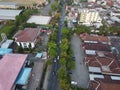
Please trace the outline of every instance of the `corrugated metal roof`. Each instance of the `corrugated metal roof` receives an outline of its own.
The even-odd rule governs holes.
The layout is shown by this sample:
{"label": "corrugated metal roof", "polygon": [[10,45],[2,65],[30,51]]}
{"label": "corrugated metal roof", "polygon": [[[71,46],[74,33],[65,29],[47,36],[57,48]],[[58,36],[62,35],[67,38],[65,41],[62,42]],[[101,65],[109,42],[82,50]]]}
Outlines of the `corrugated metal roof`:
{"label": "corrugated metal roof", "polygon": [[49,24],[49,23],[51,19],[51,17],[49,16],[31,16],[31,18],[26,22],[28,23],[32,23],[44,25]]}
{"label": "corrugated metal roof", "polygon": [[42,57],[42,53],[37,53],[36,57],[41,58]]}
{"label": "corrugated metal roof", "polygon": [[88,69],[89,67],[89,72],[96,72],[101,73],[101,69],[98,67],[90,67],[89,65]]}
{"label": "corrugated metal roof", "polygon": [[14,16],[19,15],[22,10],[12,10],[4,9],[0,9],[0,16]]}
{"label": "corrugated metal roof", "polygon": [[10,53],[12,53],[13,50],[10,48],[8,49],[4,48],[0,48],[0,55],[4,55]]}
{"label": "corrugated metal roof", "polygon": [[13,42],[13,40],[7,40],[2,44],[1,48],[8,48]]}
{"label": "corrugated metal roof", "polygon": [[96,55],[96,54],[95,50],[85,50],[85,53],[91,55]]}
{"label": "corrugated metal roof", "polygon": [[94,80],[96,78],[104,79],[104,76],[102,75],[93,74],[89,74],[90,80]]}
{"label": "corrugated metal roof", "polygon": [[0,9],[0,19],[4,20],[5,18],[5,20],[10,19],[15,20],[15,17],[20,14],[22,10],[12,10],[4,9]]}
{"label": "corrugated metal roof", "polygon": [[27,57],[27,54],[6,54],[0,61],[0,90],[12,90],[13,84],[14,86],[15,80],[16,80],[18,75],[20,71],[23,66],[23,64],[24,64]]}
{"label": "corrugated metal roof", "polygon": [[30,75],[32,68],[23,68],[18,77],[16,81],[16,84],[22,85],[26,85],[28,81],[28,79]]}
{"label": "corrugated metal roof", "polygon": [[110,76],[112,80],[120,80],[120,77],[116,76]]}

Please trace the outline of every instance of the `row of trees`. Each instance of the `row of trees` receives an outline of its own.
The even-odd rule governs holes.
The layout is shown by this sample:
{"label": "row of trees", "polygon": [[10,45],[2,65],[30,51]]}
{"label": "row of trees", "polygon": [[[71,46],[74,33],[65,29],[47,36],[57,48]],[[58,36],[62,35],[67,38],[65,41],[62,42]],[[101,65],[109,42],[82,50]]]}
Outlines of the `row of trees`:
{"label": "row of trees", "polygon": [[[70,41],[72,33],[71,32],[68,28],[63,28],[62,33],[62,38],[63,38],[60,46],[61,50],[60,58],[60,62],[59,62],[61,67],[60,68],[58,71],[58,77],[61,89],[64,90],[69,90],[71,89],[71,85],[70,82],[71,82],[69,73],[68,72],[72,69],[73,69],[75,65],[72,57],[73,55],[73,53],[70,47]],[[57,29],[49,36],[49,40],[47,46],[48,44],[48,53],[50,57],[50,60],[54,60],[52,59],[57,56],[57,50],[58,52],[57,47],[57,43],[56,45],[57,39],[57,34],[58,30]]]}
{"label": "row of trees", "polygon": [[70,84],[71,80],[70,75],[69,76],[69,71],[74,68],[75,65],[72,57],[73,55],[72,51],[70,47],[70,39],[72,34],[70,30],[66,28],[63,28],[62,33],[62,38],[63,38],[60,46],[61,50],[60,59],[60,64],[61,66],[59,70],[58,71],[58,77],[60,86],[62,90],[71,90],[71,82]]}

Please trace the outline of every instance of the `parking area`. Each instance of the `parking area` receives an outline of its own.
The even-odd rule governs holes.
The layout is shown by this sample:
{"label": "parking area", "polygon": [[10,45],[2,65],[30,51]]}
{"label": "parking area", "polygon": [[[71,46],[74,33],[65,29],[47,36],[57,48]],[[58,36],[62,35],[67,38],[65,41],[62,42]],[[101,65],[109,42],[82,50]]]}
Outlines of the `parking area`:
{"label": "parking area", "polygon": [[87,67],[85,66],[84,61],[85,55],[82,49],[81,45],[82,43],[79,37],[80,36],[74,35],[73,36],[71,40],[71,46],[73,50],[75,58],[75,62],[76,66],[75,64],[75,70],[71,71],[74,73],[71,74],[72,80],[73,81],[77,82],[77,86],[80,87],[84,88],[88,88],[89,79]]}

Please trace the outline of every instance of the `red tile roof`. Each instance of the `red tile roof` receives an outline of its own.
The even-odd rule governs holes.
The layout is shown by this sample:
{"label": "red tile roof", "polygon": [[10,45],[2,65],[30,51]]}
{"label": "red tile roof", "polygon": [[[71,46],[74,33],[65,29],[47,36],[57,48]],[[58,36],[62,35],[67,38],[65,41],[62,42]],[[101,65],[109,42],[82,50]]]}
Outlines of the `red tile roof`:
{"label": "red tile roof", "polygon": [[16,41],[19,42],[34,42],[34,41],[38,36],[40,32],[37,28],[26,28],[22,31],[18,31],[15,35],[16,36],[14,36]]}
{"label": "red tile roof", "polygon": [[90,84],[92,88],[92,90],[120,90],[120,81],[112,80],[108,79],[110,80],[105,79],[101,80],[103,79],[95,79],[94,81],[90,81]]}
{"label": "red tile roof", "polygon": [[108,38],[109,37],[101,36],[90,35],[86,33],[82,33],[84,34],[80,34],[80,38],[84,41],[92,41],[105,42],[110,42]]}
{"label": "red tile roof", "polygon": [[27,55],[17,54],[6,54],[0,61],[0,90],[12,90],[12,88],[19,73],[23,65],[24,64],[27,57]]}
{"label": "red tile roof", "polygon": [[85,59],[85,61],[88,67],[99,67],[100,68],[102,72],[101,73],[105,74],[109,74],[120,75],[120,65],[119,65],[117,60],[107,57],[101,57],[91,56],[87,56]]}
{"label": "red tile roof", "polygon": [[109,51],[110,53],[111,49],[110,51],[110,46],[106,44],[96,43],[98,44],[90,43],[83,43],[82,46],[84,49],[89,50],[102,51]]}

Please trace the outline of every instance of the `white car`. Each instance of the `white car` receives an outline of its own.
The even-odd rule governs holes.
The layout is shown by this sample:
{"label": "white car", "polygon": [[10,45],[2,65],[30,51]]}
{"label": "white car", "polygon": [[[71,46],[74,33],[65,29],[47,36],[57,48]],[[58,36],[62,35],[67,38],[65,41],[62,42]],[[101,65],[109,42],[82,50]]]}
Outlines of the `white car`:
{"label": "white car", "polygon": [[73,85],[77,85],[77,82],[75,81],[71,81],[72,86]]}

